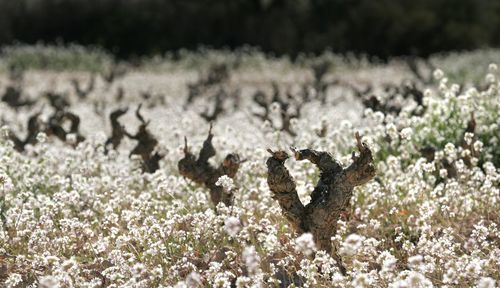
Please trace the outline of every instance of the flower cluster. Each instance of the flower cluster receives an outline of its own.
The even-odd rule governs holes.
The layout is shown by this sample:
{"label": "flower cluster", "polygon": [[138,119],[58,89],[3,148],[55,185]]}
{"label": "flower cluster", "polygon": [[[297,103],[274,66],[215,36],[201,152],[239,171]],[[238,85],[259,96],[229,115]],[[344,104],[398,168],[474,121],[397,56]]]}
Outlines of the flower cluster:
{"label": "flower cluster", "polygon": [[[8,132],[23,134],[29,116],[39,111],[42,120],[52,114],[47,104],[13,110],[2,102],[0,108],[5,127],[0,138],[0,287],[246,287],[286,286],[319,287],[497,287],[500,277],[500,206],[499,197],[500,169],[500,91],[496,65],[491,65],[483,82],[452,84],[445,67],[432,73],[435,81],[423,95],[422,105],[407,102],[397,116],[362,108],[359,99],[338,87],[329,87],[326,105],[317,100],[305,103],[300,116],[293,121],[294,137],[270,126],[262,130],[262,123],[248,112],[259,108],[250,100],[256,85],[267,87],[269,79],[288,85],[292,94],[300,90],[296,84],[304,80],[304,68],[286,66],[283,71],[250,69],[235,71],[233,77],[243,92],[240,103],[226,102],[226,106],[241,106],[221,114],[214,125],[214,146],[219,147],[214,162],[223,163],[220,155],[237,152],[245,159],[235,177],[221,176],[215,184],[235,193],[232,207],[219,204],[215,210],[204,187],[196,185],[179,175],[176,164],[183,155],[184,135],[189,139],[192,151],[199,151],[209,125],[199,114],[212,104],[209,99],[198,99],[186,109],[177,96],[188,94],[187,84],[193,81],[195,73],[188,69],[168,71],[163,74],[139,71],[110,86],[98,80],[96,90],[85,99],[70,98],[75,104],[68,109],[81,117],[81,132],[87,138],[80,143],[69,133],[65,142],[42,132],[36,136],[37,144],[27,144],[22,154],[15,150]],[[351,163],[350,152],[354,151],[353,134],[360,130],[363,138],[373,150],[378,173],[376,179],[355,189],[350,207],[336,224],[337,232],[331,242],[338,256],[318,250],[311,233],[295,235],[266,185],[266,148],[296,146],[332,152],[344,167]],[[146,174],[129,154],[136,142],[125,137],[118,149],[106,151],[103,145],[111,131],[106,116],[118,107],[112,98],[121,86],[125,92],[124,101],[130,107],[144,101],[142,113],[152,120],[148,127],[158,138],[158,147],[164,155],[155,173]],[[345,69],[328,76],[360,82],[372,81],[379,91],[386,78],[396,82],[409,75],[398,63],[357,69]],[[31,72],[24,76],[27,96],[36,96],[53,84],[58,91],[67,92],[69,80],[78,74]],[[294,161],[287,164],[297,183],[298,194],[303,203],[308,203],[317,175],[311,163]],[[146,100],[138,97],[145,88],[166,95],[162,106],[152,97]],[[137,127],[137,119],[130,113],[120,118],[125,127]],[[347,273],[341,273],[339,256]]]}

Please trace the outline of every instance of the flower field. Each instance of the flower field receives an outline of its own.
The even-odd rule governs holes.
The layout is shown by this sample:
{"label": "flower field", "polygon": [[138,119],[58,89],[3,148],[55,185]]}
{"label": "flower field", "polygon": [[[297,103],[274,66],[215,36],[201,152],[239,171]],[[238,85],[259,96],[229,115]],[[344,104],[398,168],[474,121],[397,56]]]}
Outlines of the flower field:
{"label": "flower field", "polygon": [[[480,51],[474,53],[436,56],[428,61],[396,59],[384,64],[330,55],[296,61],[210,52],[202,56],[183,55],[183,60],[159,59],[138,66],[105,63],[97,72],[44,69],[20,69],[11,63],[0,74],[0,267],[0,287],[492,287],[500,284],[500,72],[493,59],[500,59],[500,51]],[[326,156],[335,168],[325,169],[321,161],[304,153]],[[329,200],[334,211],[307,204]]]}

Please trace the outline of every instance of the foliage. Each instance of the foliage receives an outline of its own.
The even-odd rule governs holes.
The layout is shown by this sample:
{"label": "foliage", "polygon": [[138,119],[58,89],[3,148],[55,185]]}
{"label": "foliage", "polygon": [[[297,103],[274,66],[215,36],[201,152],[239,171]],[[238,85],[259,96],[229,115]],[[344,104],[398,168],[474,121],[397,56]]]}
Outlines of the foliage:
{"label": "foliage", "polygon": [[11,68],[24,70],[33,69],[61,71],[70,70],[96,72],[104,70],[114,62],[112,56],[100,49],[94,48],[89,48],[77,45],[61,46],[47,46],[38,44],[33,46],[27,45],[16,45],[3,48],[0,57],[4,69]]}
{"label": "foliage", "polygon": [[258,46],[264,51],[280,55],[287,54],[295,56],[302,52],[319,53],[329,48],[338,53],[364,53],[386,59],[390,56],[407,55],[426,56],[437,52],[499,46],[500,40],[498,32],[500,7],[498,1],[480,0],[464,0],[460,1],[436,0],[407,1],[403,0],[349,0],[257,0],[181,1],[177,0],[165,1],[151,0],[133,1],[111,0],[17,0],[19,1],[0,1],[0,46],[17,42],[33,44],[40,41],[47,43],[76,43],[102,47],[121,57],[133,58],[138,56],[160,54],[166,51],[176,51],[183,48],[195,49],[202,45],[218,48],[235,48],[247,45]]}

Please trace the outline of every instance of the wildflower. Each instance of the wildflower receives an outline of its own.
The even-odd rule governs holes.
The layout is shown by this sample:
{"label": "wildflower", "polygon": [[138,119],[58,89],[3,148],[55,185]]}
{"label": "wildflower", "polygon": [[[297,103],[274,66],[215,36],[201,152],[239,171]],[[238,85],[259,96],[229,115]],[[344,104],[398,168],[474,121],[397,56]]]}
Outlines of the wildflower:
{"label": "wildflower", "polygon": [[398,132],[397,127],[392,123],[390,123],[386,125],[386,131],[387,135],[393,139],[397,139],[398,137]]}
{"label": "wildflower", "polygon": [[481,152],[483,148],[483,146],[484,146],[482,142],[478,140],[476,140],[473,145],[475,151]]}
{"label": "wildflower", "polygon": [[39,132],[36,137],[36,140],[41,143],[45,143],[47,140],[47,135],[43,132]]}
{"label": "wildflower", "polygon": [[478,281],[477,286],[479,288],[495,288],[495,280],[493,278],[487,277],[483,277]]}
{"label": "wildflower", "polygon": [[296,249],[304,254],[308,256],[312,255],[316,249],[315,243],[314,242],[313,235],[310,233],[305,233],[295,239]]}
{"label": "wildflower", "polygon": [[490,73],[488,73],[485,78],[486,80],[486,82],[490,83],[494,83],[496,80],[496,78],[494,74]]}
{"label": "wildflower", "polygon": [[201,286],[202,282],[201,275],[198,273],[194,271],[193,270],[186,278],[185,283],[188,288],[195,288]]}
{"label": "wildflower", "polygon": [[444,74],[442,70],[438,69],[436,69],[435,71],[434,69],[433,76],[435,80],[441,80],[443,78]]}
{"label": "wildflower", "polygon": [[350,234],[345,240],[342,244],[340,251],[343,254],[351,256],[356,254],[361,247],[364,239],[365,238],[357,234]]}
{"label": "wildflower", "polygon": [[8,138],[10,133],[10,131],[9,126],[5,125],[0,128],[0,134],[2,138]]}
{"label": "wildflower", "polygon": [[416,256],[409,257],[408,260],[408,266],[413,269],[419,268],[423,263],[423,256],[421,255],[414,255]]}
{"label": "wildflower", "polygon": [[474,136],[474,134],[469,132],[466,132],[464,135],[464,141],[469,145],[471,144]]}
{"label": "wildflower", "polygon": [[222,186],[226,192],[230,191],[234,188],[234,184],[233,179],[226,175],[221,175],[223,176],[220,176],[215,184],[217,186]]}
{"label": "wildflower", "polygon": [[397,258],[387,251],[384,251],[378,256],[377,261],[377,262],[382,264],[382,269],[385,271],[391,271],[395,269],[396,268]]}
{"label": "wildflower", "polygon": [[71,145],[73,145],[77,143],[77,135],[74,133],[70,133],[68,134],[67,134],[66,138],[66,142]]}
{"label": "wildflower", "polygon": [[271,102],[270,109],[272,112],[276,112],[280,111],[281,107],[281,105],[277,102],[273,102],[272,104]]}
{"label": "wildflower", "polygon": [[410,140],[413,133],[413,129],[408,127],[403,129],[402,129],[400,134],[402,139],[406,140]]}
{"label": "wildflower", "polygon": [[433,162],[429,162],[431,163],[424,163],[423,165],[423,169],[425,172],[430,173],[434,171],[435,171],[435,163]]}
{"label": "wildflower", "polygon": [[407,281],[407,282],[409,285],[409,287],[433,287],[432,282],[423,275],[420,273],[413,271],[412,270],[408,276]]}
{"label": "wildflower", "polygon": [[224,227],[226,231],[231,237],[235,237],[239,232],[241,229],[241,224],[239,219],[235,217],[231,216],[227,218],[226,218],[224,222]]}
{"label": "wildflower", "polygon": [[22,277],[20,274],[16,273],[11,273],[4,283],[5,287],[16,287],[23,282]]}
{"label": "wildflower", "polygon": [[455,145],[451,143],[447,143],[444,148],[444,151],[447,156],[451,157],[455,155],[456,151]]}
{"label": "wildflower", "polygon": [[440,169],[439,172],[439,174],[441,178],[446,178],[448,174],[447,170],[443,168],[444,169]]}
{"label": "wildflower", "polygon": [[3,196],[4,193],[12,191],[13,187],[14,188],[11,178],[6,174],[0,170],[0,196]]}
{"label": "wildflower", "polygon": [[260,258],[256,251],[254,246],[249,246],[244,249],[244,250],[242,254],[242,257],[246,267],[247,267],[249,273],[252,275],[257,273],[259,269],[260,263]]}

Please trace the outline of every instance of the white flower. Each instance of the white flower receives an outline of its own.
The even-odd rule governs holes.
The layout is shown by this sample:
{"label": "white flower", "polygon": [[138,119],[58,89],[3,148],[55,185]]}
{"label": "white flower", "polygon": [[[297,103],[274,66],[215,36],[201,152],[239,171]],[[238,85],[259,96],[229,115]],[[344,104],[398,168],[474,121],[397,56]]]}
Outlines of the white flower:
{"label": "white flower", "polygon": [[8,138],[10,134],[10,130],[9,126],[5,125],[1,127],[0,130],[1,137],[6,138]]}
{"label": "white flower", "polygon": [[215,184],[217,186],[222,186],[224,189],[224,191],[228,192],[232,190],[234,188],[234,184],[233,179],[226,175],[223,175],[219,177]]}
{"label": "white flower", "polygon": [[281,105],[277,102],[273,102],[272,104],[271,102],[270,109],[273,112],[277,112],[281,110]]}
{"label": "white flower", "polygon": [[495,280],[492,278],[488,277],[484,277],[480,279],[477,284],[477,288],[495,288]]}
{"label": "white flower", "polygon": [[466,132],[464,135],[464,141],[469,145],[471,144],[474,136],[474,134],[469,132]]}
{"label": "white flower", "polygon": [[193,270],[186,278],[185,283],[188,288],[193,288],[200,287],[200,286],[202,283],[201,275],[198,273],[194,271]]}
{"label": "white flower", "polygon": [[480,140],[476,140],[473,145],[475,151],[480,152],[482,151],[484,145],[483,144]]}
{"label": "white flower", "polygon": [[408,276],[407,281],[409,285],[409,287],[433,287],[432,282],[423,275],[420,273],[413,271],[411,271]]}
{"label": "white flower", "polygon": [[408,260],[408,266],[413,269],[419,268],[423,263],[423,256],[421,255],[414,255],[416,256],[409,257]]}
{"label": "white flower", "polygon": [[488,73],[485,78],[486,80],[486,82],[490,83],[494,83],[496,80],[496,78],[494,74],[490,73]]}
{"label": "white flower", "polygon": [[407,140],[411,139],[411,137],[413,133],[413,129],[408,127],[403,129],[402,129],[400,133],[402,139]]}
{"label": "white flower", "polygon": [[0,170],[0,196],[2,196],[7,192],[11,192],[14,187],[11,178],[6,174]]}
{"label": "white flower", "polygon": [[66,142],[71,145],[73,145],[77,143],[77,135],[74,133],[70,133],[68,134],[67,134],[66,138]]}
{"label": "white flower", "polygon": [[241,224],[239,219],[233,216],[229,216],[231,217],[226,218],[224,222],[224,227],[226,231],[231,237],[235,237],[241,229]]}
{"label": "white flower", "polygon": [[442,70],[440,69],[436,69],[435,71],[434,69],[433,75],[434,79],[439,80],[443,78],[444,74]]}
{"label": "white flower", "polygon": [[444,148],[444,151],[447,156],[454,156],[456,152],[456,149],[454,144],[452,143],[447,143]]}
{"label": "white flower", "polygon": [[309,256],[313,254],[316,249],[315,243],[314,242],[313,235],[310,233],[305,233],[295,239],[296,249],[304,254]]}
{"label": "white flower", "polygon": [[350,256],[355,255],[361,247],[364,239],[365,238],[357,234],[350,234],[345,240],[342,244],[340,251],[342,254]]}
{"label": "white flower", "polygon": [[439,174],[441,178],[445,178],[449,175],[448,174],[447,170],[443,168],[444,169],[440,169],[439,172]]}
{"label": "white flower", "polygon": [[36,137],[36,140],[41,143],[45,143],[47,140],[47,135],[43,132],[39,132]]}
{"label": "white flower", "polygon": [[383,251],[379,256],[377,259],[377,262],[382,264],[382,267],[383,271],[391,271],[395,269],[396,268],[397,258],[387,251]]}
{"label": "white flower", "polygon": [[398,131],[396,126],[392,123],[388,123],[386,126],[386,132],[389,136],[389,137],[393,139],[397,139],[398,135]]}
{"label": "white flower", "polygon": [[54,276],[43,276],[39,278],[39,287],[44,288],[48,288],[61,287],[60,284],[60,282],[58,278]]}
{"label": "white flower", "polygon": [[490,63],[488,67],[489,72],[493,72],[492,73],[497,71],[498,69],[497,64],[493,63]]}
{"label": "white flower", "polygon": [[246,267],[247,267],[248,273],[252,275],[257,273],[259,269],[260,265],[260,258],[256,251],[254,246],[249,246],[244,249],[244,250],[242,254],[242,257]]}
{"label": "white flower", "polygon": [[435,171],[435,164],[434,162],[430,162],[428,163],[424,163],[422,167],[424,171],[428,173],[433,173],[431,172]]}
{"label": "white flower", "polygon": [[5,287],[16,287],[23,282],[22,277],[20,274],[16,273],[11,273],[4,283]]}

